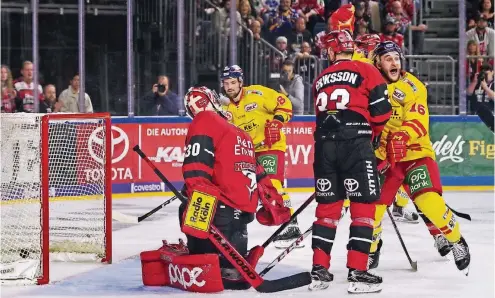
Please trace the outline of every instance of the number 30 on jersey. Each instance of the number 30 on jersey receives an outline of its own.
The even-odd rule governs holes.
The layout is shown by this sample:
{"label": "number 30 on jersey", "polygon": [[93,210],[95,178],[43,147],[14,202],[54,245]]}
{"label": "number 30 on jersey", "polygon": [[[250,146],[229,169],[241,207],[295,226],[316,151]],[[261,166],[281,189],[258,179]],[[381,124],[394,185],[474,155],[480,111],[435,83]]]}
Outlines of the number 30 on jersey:
{"label": "number 30 on jersey", "polygon": [[350,94],[345,88],[339,88],[332,91],[329,96],[326,92],[321,92],[318,96],[316,102],[316,106],[318,111],[322,112],[327,111],[342,110],[347,109],[347,106],[350,100]]}

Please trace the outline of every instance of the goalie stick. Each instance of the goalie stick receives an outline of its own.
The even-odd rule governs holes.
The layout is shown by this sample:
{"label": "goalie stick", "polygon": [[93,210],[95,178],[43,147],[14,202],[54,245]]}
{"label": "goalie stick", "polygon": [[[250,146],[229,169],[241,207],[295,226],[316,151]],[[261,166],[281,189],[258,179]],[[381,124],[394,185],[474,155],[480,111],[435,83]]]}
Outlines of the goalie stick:
{"label": "goalie stick", "polygon": [[[208,238],[232,265],[237,269],[247,282],[253,286],[258,292],[276,292],[296,288],[311,284],[311,277],[309,272],[303,272],[279,279],[275,280],[264,280],[254,269],[225,238],[217,228],[212,224],[210,227],[210,235]],[[138,144],[132,148],[150,167],[155,173],[180,200],[185,203],[187,199],[179,193],[175,187],[170,182],[150,160],[140,148]]]}
{"label": "goalie stick", "polygon": [[129,215],[113,210],[112,211],[112,219],[113,219],[120,222],[127,223],[136,224],[142,221],[158,211],[172,202],[176,199],[177,199],[177,196],[173,196],[158,206],[151,210],[145,214],[140,216],[135,216]]}
{"label": "goalie stick", "polygon": [[398,237],[402,247],[411,266],[413,271],[417,271],[417,262],[412,260],[407,249],[403,240],[393,217],[389,209],[390,208],[387,208],[387,212],[390,218],[396,233]]}

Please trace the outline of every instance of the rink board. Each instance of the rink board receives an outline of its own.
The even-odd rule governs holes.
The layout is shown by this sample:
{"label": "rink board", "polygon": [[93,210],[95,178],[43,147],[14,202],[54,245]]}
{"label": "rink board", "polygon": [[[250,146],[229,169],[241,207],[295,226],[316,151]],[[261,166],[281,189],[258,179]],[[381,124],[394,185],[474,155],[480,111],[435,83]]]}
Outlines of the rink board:
{"label": "rink board", "polygon": [[[112,192],[115,198],[136,197],[162,194],[170,191],[148,166],[132,149],[137,143],[163,174],[178,188],[183,187],[181,168],[184,157],[184,143],[190,119],[186,117],[113,117],[112,122]],[[494,182],[494,134],[475,116],[430,116],[430,133],[445,190],[467,191],[486,190],[493,190]],[[296,116],[284,129],[287,139],[286,162],[286,185],[293,191],[313,191],[314,184],[313,175],[313,148],[314,116]],[[102,169],[91,168],[94,162],[78,163],[77,173],[63,173],[77,177],[72,185],[56,186],[50,185],[50,198],[61,200],[70,199],[74,200],[89,199],[101,193],[101,189],[92,186],[101,180]],[[88,150],[80,147],[83,143],[93,147],[102,144],[101,140],[91,139],[99,137],[97,133],[82,141],[74,138],[74,150]],[[12,202],[19,199],[32,196],[20,191],[5,199],[3,203]]]}

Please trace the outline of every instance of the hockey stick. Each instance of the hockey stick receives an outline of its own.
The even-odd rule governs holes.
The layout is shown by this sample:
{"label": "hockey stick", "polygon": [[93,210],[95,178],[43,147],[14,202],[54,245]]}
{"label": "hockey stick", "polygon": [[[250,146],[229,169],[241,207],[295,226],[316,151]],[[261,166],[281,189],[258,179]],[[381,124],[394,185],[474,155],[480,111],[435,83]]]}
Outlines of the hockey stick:
{"label": "hockey stick", "polygon": [[293,241],[289,247],[288,247],[281,253],[268,265],[259,273],[260,276],[264,276],[267,273],[277,264],[283,259],[293,250],[297,247],[297,245],[303,241],[312,231],[312,227],[308,229],[294,241]]}
{"label": "hockey stick", "polygon": [[[258,245],[251,248],[249,251],[247,259],[254,268],[263,254],[266,247],[290,224],[315,198],[315,193],[313,193],[294,213],[289,220],[280,226],[261,246]],[[295,247],[300,243],[297,243]],[[285,251],[288,249],[284,250]]]}
{"label": "hockey stick", "polygon": [[[311,277],[309,272],[303,272],[283,278],[275,280],[264,280],[252,267],[227,240],[215,226],[211,223],[210,228],[210,234],[208,238],[230,263],[238,270],[245,280],[255,288],[259,292],[276,292],[295,288],[307,285],[311,283]],[[183,203],[187,203],[187,199],[181,194],[148,158],[137,144],[133,149],[146,162],[155,173],[167,186]]]}
{"label": "hockey stick", "polygon": [[463,218],[467,220],[471,221],[471,217],[470,215],[466,213],[462,213],[457,211],[452,208],[447,204],[445,205],[457,216],[461,218]]}
{"label": "hockey stick", "polygon": [[391,220],[402,247],[412,268],[413,271],[417,271],[417,262],[412,260],[407,249],[403,240],[400,233],[398,228],[389,209],[390,208],[387,208],[387,212]]}
{"label": "hockey stick", "polygon": [[142,221],[158,211],[172,202],[178,197],[174,196],[173,196],[161,204],[145,214],[140,216],[133,216],[118,212],[113,210],[112,213],[112,219],[113,219],[120,222],[136,224]]}

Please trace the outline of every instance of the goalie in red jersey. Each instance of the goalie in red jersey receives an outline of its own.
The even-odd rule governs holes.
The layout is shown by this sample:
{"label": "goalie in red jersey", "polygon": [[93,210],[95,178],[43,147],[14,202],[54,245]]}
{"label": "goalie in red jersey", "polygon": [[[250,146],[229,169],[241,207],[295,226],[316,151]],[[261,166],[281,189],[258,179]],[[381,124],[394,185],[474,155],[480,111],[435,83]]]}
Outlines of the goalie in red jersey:
{"label": "goalie in red jersey", "polygon": [[[261,166],[256,163],[254,147],[251,137],[247,133],[228,122],[221,109],[218,96],[215,92],[205,87],[189,88],[184,100],[187,114],[193,119],[189,127],[185,145],[185,157],[182,170],[185,183],[184,191],[189,200],[188,204],[181,205],[179,212],[182,231],[187,235],[187,247],[190,254],[218,254],[218,251],[208,238],[208,231],[198,234],[198,230],[188,229],[189,212],[199,209],[197,218],[212,218],[212,222],[241,255],[246,256],[247,252],[247,224],[256,218],[263,225],[280,225],[290,219],[290,208],[284,207],[282,198],[274,187]],[[240,273],[220,254],[220,264],[222,280],[225,288],[239,288],[238,284],[244,284]],[[202,195],[203,201],[211,197],[216,198],[216,207],[206,208],[195,207],[202,205],[197,202],[198,194]],[[260,199],[264,207],[256,211]]]}

